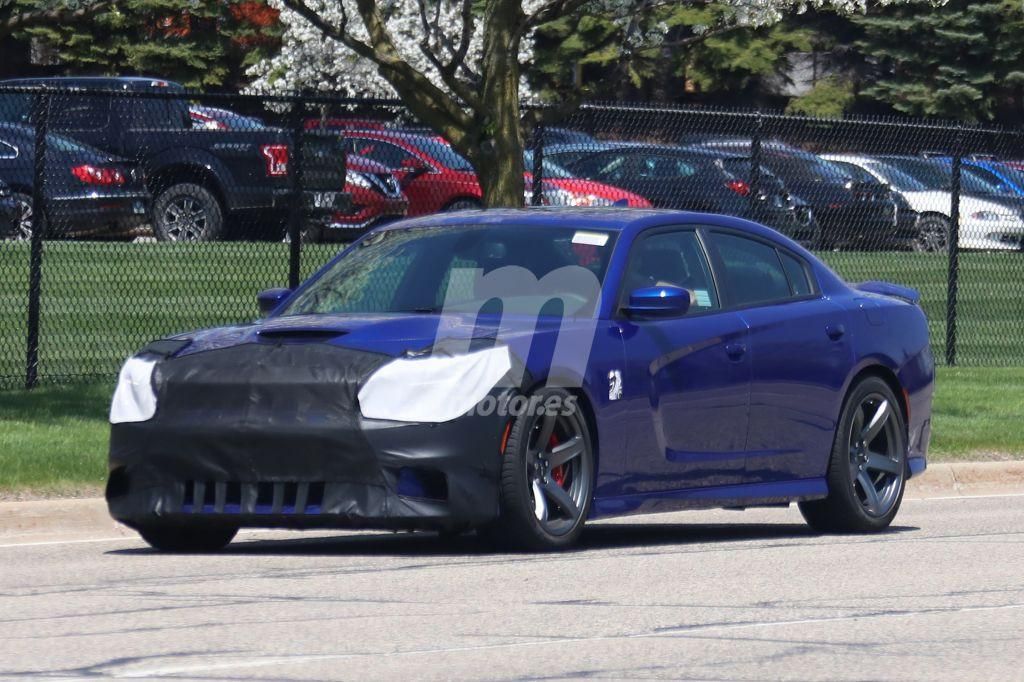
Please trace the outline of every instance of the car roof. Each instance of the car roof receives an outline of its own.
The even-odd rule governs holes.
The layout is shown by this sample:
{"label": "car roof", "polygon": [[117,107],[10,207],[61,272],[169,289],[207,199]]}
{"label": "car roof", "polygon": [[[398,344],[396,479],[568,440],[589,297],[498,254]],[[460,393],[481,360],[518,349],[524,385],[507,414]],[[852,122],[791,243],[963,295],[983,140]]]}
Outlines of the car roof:
{"label": "car roof", "polygon": [[91,89],[104,89],[138,91],[166,88],[175,91],[185,90],[183,86],[175,82],[160,78],[139,76],[114,77],[100,76],[75,76],[73,77],[45,77],[12,79],[0,81],[0,86],[33,86],[48,85],[57,87]]}
{"label": "car roof", "polygon": [[379,229],[383,230],[412,227],[438,227],[463,225],[470,221],[475,224],[492,225],[513,224],[524,227],[590,229],[607,230],[632,233],[652,227],[680,225],[700,225],[729,227],[779,241],[780,235],[771,229],[744,219],[718,214],[710,214],[667,209],[644,209],[621,207],[598,207],[588,208],[566,207],[531,207],[522,209],[493,209],[439,213],[390,224]]}

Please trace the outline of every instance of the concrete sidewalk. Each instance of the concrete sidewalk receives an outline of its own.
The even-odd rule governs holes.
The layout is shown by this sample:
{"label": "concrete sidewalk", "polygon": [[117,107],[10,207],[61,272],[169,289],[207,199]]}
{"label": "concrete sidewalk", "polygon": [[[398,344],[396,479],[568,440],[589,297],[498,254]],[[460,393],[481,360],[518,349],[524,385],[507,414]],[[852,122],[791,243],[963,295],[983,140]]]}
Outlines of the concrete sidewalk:
{"label": "concrete sidewalk", "polygon": [[[113,521],[108,514],[105,501],[101,498],[0,502],[0,545],[29,543],[82,541],[136,537],[135,532]],[[908,484],[906,499],[925,499],[943,497],[966,497],[983,495],[1024,494],[1024,461],[949,463],[932,464],[925,473]]]}

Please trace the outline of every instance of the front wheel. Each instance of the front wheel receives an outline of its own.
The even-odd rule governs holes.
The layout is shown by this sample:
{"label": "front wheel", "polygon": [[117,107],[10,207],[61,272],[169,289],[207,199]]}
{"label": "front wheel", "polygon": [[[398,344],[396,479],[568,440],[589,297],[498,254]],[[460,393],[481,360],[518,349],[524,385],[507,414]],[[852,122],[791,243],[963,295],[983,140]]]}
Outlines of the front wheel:
{"label": "front wheel", "polygon": [[907,445],[905,424],[901,406],[886,382],[877,377],[869,377],[856,384],[848,395],[837,428],[827,476],[829,494],[826,499],[799,503],[800,511],[810,526],[822,532],[866,532],[882,530],[889,526],[899,509],[905,489],[907,468],[906,455]]}
{"label": "front wheel", "polygon": [[200,525],[192,523],[161,523],[143,526],[137,529],[143,539],[153,548],[164,552],[181,553],[193,553],[212,552],[222,549],[230,543],[238,531],[238,527],[227,525]]}
{"label": "front wheel", "polygon": [[575,543],[581,534],[591,506],[595,466],[591,435],[577,402],[568,392],[558,389],[546,389],[533,395],[529,404],[538,408],[517,417],[512,425],[503,457],[500,485],[501,515],[487,533],[501,544],[515,548],[536,551],[563,549]]}
{"label": "front wheel", "polygon": [[459,199],[446,206],[443,211],[448,212],[480,209],[482,206],[479,201],[472,199]]}

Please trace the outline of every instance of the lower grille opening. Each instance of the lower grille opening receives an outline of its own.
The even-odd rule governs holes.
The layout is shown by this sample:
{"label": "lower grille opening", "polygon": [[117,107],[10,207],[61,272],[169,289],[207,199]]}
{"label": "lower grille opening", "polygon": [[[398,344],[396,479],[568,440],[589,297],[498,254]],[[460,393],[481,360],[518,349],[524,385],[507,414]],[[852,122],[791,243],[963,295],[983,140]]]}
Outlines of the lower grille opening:
{"label": "lower grille opening", "polygon": [[269,482],[261,482],[257,484],[257,496],[255,506],[255,513],[272,513],[274,500],[274,484]]}
{"label": "lower grille opening", "polygon": [[398,474],[397,491],[399,496],[440,501],[447,501],[448,493],[446,476],[440,472],[424,469],[405,467],[399,470]]}
{"label": "lower grille opening", "polygon": [[226,486],[226,491],[224,509],[224,513],[237,513],[241,512],[242,496],[242,487],[240,482],[228,482]]}
{"label": "lower grille opening", "polygon": [[320,512],[324,497],[325,487],[325,482],[313,482],[308,484],[308,495],[305,510],[307,514]]}

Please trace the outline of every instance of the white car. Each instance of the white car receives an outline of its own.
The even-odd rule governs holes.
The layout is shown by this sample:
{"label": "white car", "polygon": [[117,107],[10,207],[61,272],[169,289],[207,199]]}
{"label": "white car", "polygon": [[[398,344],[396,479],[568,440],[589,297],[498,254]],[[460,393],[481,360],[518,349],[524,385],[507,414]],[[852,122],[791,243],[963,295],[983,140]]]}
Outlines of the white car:
{"label": "white car", "polygon": [[[913,244],[916,249],[924,251],[942,251],[946,249],[950,224],[952,196],[950,191],[928,189],[925,184],[895,167],[878,159],[850,154],[826,154],[822,157],[834,163],[855,167],[888,185],[903,196],[915,211],[920,213],[918,237]],[[1018,250],[1024,243],[1024,219],[1020,212],[1009,206],[966,194],[960,194],[960,209],[959,246],[965,249],[1000,250]]]}

